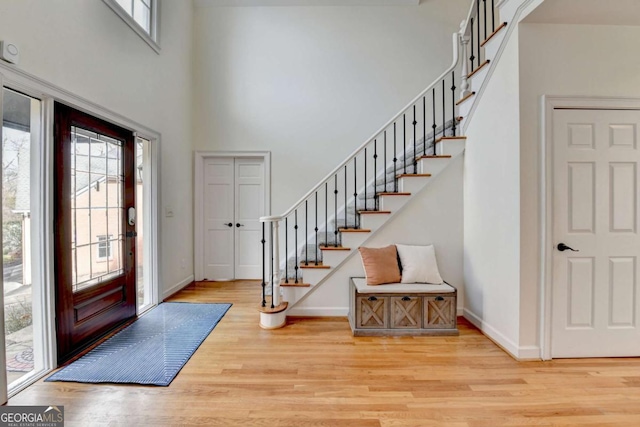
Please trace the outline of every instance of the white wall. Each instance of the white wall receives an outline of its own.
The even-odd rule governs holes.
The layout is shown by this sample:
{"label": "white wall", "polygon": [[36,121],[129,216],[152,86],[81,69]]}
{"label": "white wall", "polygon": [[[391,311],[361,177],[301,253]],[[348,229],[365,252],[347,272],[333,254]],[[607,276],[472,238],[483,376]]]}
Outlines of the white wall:
{"label": "white wall", "polygon": [[520,254],[519,121],[518,30],[516,29],[509,40],[466,131],[467,138],[464,171],[464,280],[466,293],[465,306],[465,317],[472,321],[489,336],[515,355],[519,354]]}
{"label": "white wall", "polygon": [[[433,178],[421,192],[414,196],[402,210],[392,218],[362,246],[371,247],[382,247],[394,244],[427,245],[431,244],[435,246],[439,271],[443,279],[458,289],[458,309],[463,307],[465,296],[462,273],[463,209],[462,178],[463,157],[459,156],[450,163],[447,168]],[[365,277],[361,259],[356,247],[351,249],[355,254],[330,278],[304,300],[294,306],[288,314],[295,315],[327,315],[344,316],[348,313],[349,297],[349,277]]]}
{"label": "white wall", "polygon": [[538,342],[539,308],[539,237],[540,231],[539,202],[539,155],[541,124],[541,95],[625,97],[640,98],[640,56],[635,54],[640,36],[640,27],[611,26],[528,24],[520,24],[520,116],[521,130],[520,159],[521,223],[522,227],[521,244],[521,290],[520,345],[532,345]]}
{"label": "white wall", "polygon": [[347,7],[205,7],[196,9],[195,26],[195,148],[199,150],[268,150],[272,152],[272,214],[282,213],[336,166],[450,65],[452,56],[452,35],[465,17],[469,4],[469,0],[428,0],[417,6]]}
{"label": "white wall", "polygon": [[[0,0],[0,40],[9,40],[18,45],[21,51],[20,68],[40,78],[140,123],[162,134],[160,180],[162,205],[173,207],[175,215],[171,218],[160,217],[161,246],[160,251],[161,291],[170,289],[176,284],[189,278],[193,271],[192,212],[192,133],[191,129],[192,35],[193,15],[191,1],[162,1],[161,39],[162,51],[159,56],[144,42],[102,1],[72,0]],[[161,244],[170,242],[170,250]]]}

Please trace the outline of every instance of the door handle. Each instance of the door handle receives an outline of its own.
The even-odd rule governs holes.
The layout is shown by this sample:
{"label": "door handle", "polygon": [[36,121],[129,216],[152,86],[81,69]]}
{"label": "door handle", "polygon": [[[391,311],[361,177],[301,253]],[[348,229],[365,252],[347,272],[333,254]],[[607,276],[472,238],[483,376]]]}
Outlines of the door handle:
{"label": "door handle", "polygon": [[563,243],[559,243],[557,246],[557,250],[561,251],[562,252],[568,250],[575,251],[573,252],[577,252],[580,250],[576,250],[570,247]]}
{"label": "door handle", "polygon": [[134,226],[136,221],[136,209],[133,207],[129,207],[128,210],[127,214],[128,216],[128,223],[130,226]]}
{"label": "door handle", "polygon": [[228,224],[224,224],[227,225],[229,227],[233,227],[233,223],[226,223]]}
{"label": "door handle", "polygon": [[236,223],[236,227],[239,227],[237,228],[244,226],[244,224]]}

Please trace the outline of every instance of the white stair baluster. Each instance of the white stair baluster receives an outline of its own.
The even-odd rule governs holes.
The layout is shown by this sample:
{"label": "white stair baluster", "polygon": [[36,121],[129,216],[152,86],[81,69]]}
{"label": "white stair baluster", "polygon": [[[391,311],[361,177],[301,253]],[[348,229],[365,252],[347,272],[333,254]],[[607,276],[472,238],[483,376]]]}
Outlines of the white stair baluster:
{"label": "white stair baluster", "polygon": [[460,39],[462,47],[461,60],[462,61],[461,68],[461,86],[460,97],[461,99],[467,96],[471,93],[469,89],[469,84],[467,76],[468,74],[467,51],[467,47],[471,37],[467,34],[465,34],[466,24],[466,20],[463,20],[460,26]]}

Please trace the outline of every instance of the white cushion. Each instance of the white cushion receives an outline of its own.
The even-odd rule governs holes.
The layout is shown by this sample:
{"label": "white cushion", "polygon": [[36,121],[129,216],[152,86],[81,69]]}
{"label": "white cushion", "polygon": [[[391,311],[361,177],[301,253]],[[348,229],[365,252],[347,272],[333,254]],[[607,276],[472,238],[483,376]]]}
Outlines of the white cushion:
{"label": "white cushion", "polygon": [[415,293],[452,293],[456,290],[451,286],[445,283],[439,284],[405,284],[399,283],[370,286],[366,284],[366,278],[352,278],[352,280],[357,289],[358,293],[375,293],[379,294],[384,293],[400,294]]}
{"label": "white cushion", "polygon": [[443,282],[439,272],[436,260],[434,245],[424,246],[396,245],[402,268],[402,272],[401,283],[426,283],[439,284]]}

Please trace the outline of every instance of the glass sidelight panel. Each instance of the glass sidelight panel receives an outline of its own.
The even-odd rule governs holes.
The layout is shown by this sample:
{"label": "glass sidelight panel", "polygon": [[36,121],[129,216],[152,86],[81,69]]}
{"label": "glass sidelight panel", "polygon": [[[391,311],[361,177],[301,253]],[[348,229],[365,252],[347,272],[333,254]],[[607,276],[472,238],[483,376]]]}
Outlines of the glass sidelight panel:
{"label": "glass sidelight panel", "polygon": [[150,253],[145,250],[145,241],[149,241],[147,231],[150,225],[144,219],[148,217],[150,198],[151,164],[151,141],[140,137],[136,137],[136,223],[137,227],[136,248],[137,254],[136,258],[137,262],[136,270],[137,306],[139,314],[150,308],[153,304],[150,275],[145,270],[145,266],[148,266],[150,261]]}
{"label": "glass sidelight panel", "polygon": [[71,226],[72,280],[73,291],[76,292],[123,274],[124,236],[121,223],[124,213],[123,187],[124,181],[122,166],[123,156],[123,143],[115,139],[77,127],[71,126]]}
{"label": "glass sidelight panel", "polygon": [[3,92],[2,141],[2,198],[3,272],[6,362],[7,380],[10,392],[36,373],[43,369],[42,316],[39,302],[42,295],[42,284],[39,283],[35,260],[39,250],[37,242],[37,224],[31,222],[38,215],[32,210],[40,208],[33,201],[40,192],[40,186],[34,183],[33,170],[38,167],[36,163],[37,155],[32,151],[40,142],[40,101],[5,88]]}

